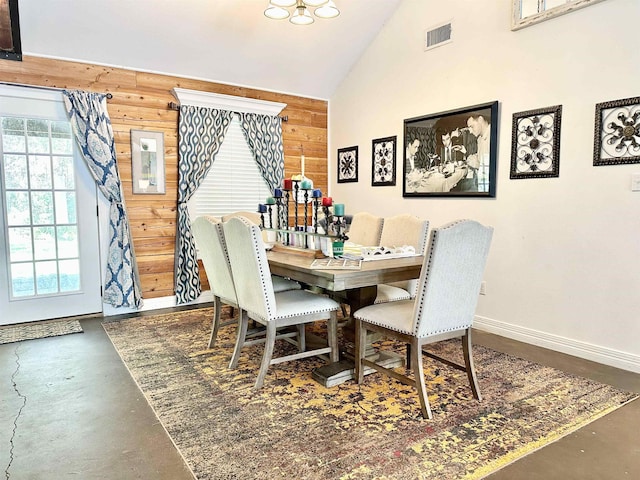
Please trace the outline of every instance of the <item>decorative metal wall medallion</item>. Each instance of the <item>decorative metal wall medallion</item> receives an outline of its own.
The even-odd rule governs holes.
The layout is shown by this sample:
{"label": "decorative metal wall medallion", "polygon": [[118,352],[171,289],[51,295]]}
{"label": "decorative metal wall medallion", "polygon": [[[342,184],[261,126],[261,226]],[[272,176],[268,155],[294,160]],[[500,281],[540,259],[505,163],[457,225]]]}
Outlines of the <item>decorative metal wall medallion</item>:
{"label": "decorative metal wall medallion", "polygon": [[358,182],[358,146],[351,147],[338,149],[337,167],[337,183]]}
{"label": "decorative metal wall medallion", "polygon": [[392,186],[396,184],[396,154],[397,136],[389,137],[372,140],[372,186]]}
{"label": "decorative metal wall medallion", "polygon": [[640,163],[640,96],[614,101],[596,104],[593,166]]}
{"label": "decorative metal wall medallion", "polygon": [[560,130],[562,106],[558,105],[545,108],[516,113],[513,114],[511,169],[510,174],[510,179],[530,178],[559,177]]}

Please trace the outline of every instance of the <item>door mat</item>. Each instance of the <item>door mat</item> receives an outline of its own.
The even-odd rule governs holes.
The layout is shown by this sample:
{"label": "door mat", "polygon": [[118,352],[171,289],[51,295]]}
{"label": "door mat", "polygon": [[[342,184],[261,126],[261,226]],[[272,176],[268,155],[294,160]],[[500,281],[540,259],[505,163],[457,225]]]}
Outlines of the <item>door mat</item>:
{"label": "door mat", "polygon": [[14,325],[0,326],[0,344],[4,344],[34,339],[64,335],[83,332],[82,328],[78,320],[54,320],[52,321],[20,324]]}

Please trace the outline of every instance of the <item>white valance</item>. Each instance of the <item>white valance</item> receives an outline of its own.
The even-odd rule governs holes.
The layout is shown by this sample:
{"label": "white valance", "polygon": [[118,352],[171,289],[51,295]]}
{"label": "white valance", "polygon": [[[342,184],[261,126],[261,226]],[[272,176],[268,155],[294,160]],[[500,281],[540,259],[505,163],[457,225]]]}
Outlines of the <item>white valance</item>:
{"label": "white valance", "polygon": [[274,102],[222,94],[177,88],[173,88],[172,92],[181,105],[188,105],[242,113],[253,113],[273,116],[277,116],[288,105],[285,103]]}

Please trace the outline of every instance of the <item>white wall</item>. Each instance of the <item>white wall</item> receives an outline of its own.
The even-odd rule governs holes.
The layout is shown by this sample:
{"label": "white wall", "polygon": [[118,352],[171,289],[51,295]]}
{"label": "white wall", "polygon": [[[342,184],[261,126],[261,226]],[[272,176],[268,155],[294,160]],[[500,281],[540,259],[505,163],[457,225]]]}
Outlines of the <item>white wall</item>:
{"label": "white wall", "polygon": [[[640,372],[640,192],[630,191],[631,173],[640,173],[640,164],[592,167],[595,103],[640,96],[640,57],[637,38],[640,4],[639,0],[609,0],[513,33],[510,29],[511,0],[405,0],[330,100],[330,155],[331,193],[335,201],[345,203],[348,212],[369,211],[384,216],[407,212],[427,218],[436,226],[458,218],[472,218],[496,228],[485,277],[488,294],[480,297],[476,326],[515,338]],[[403,119],[493,101],[500,101],[497,192],[496,199],[402,198]],[[517,112],[562,104],[560,178],[509,180],[512,115]],[[398,179],[396,187],[371,187],[371,139],[398,135]],[[337,148],[359,145],[359,183],[337,184],[335,180]],[[427,52],[423,51],[424,29],[453,18],[453,43]]]}

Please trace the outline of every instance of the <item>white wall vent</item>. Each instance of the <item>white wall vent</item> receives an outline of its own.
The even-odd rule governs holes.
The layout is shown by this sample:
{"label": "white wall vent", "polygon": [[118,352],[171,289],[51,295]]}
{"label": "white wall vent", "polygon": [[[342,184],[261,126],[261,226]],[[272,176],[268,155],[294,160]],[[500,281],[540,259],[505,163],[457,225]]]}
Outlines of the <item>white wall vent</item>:
{"label": "white wall vent", "polygon": [[447,44],[452,42],[452,21],[448,21],[434,26],[433,26],[425,30],[425,51]]}

